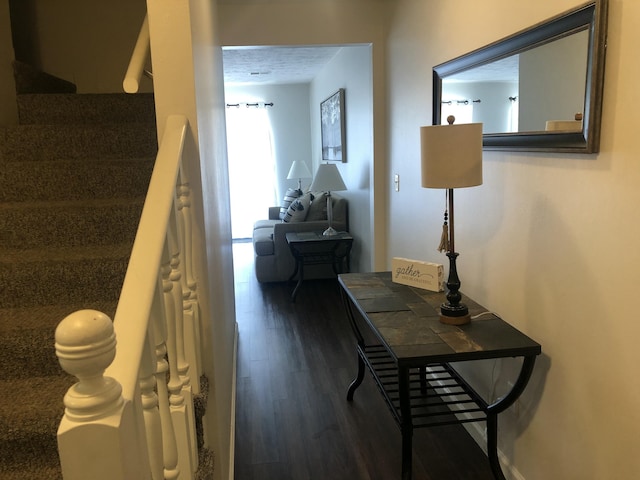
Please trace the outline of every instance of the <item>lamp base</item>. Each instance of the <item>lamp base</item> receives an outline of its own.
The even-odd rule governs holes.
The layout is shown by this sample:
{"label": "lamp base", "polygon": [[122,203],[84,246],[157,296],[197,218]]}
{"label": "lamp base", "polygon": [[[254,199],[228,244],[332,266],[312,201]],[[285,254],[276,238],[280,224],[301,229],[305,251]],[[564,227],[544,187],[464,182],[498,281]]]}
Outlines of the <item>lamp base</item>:
{"label": "lamp base", "polygon": [[461,316],[454,317],[441,314],[440,317],[440,322],[444,324],[458,326],[467,324],[471,322],[471,318],[469,314]]}
{"label": "lamp base", "polygon": [[333,236],[338,235],[339,232],[334,229],[335,228],[329,227],[323,232],[323,236]]}

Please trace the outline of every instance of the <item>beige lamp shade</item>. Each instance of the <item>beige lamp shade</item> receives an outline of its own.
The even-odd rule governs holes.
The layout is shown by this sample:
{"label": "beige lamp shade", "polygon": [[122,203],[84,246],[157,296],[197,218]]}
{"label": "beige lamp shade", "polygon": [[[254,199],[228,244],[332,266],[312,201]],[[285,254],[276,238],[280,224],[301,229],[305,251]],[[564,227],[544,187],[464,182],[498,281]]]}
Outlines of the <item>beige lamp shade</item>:
{"label": "beige lamp shade", "polygon": [[303,161],[294,161],[292,164],[288,173],[287,179],[292,179],[311,178],[312,176],[305,162]]}
{"label": "beige lamp shade", "polygon": [[420,128],[421,143],[422,187],[447,189],[476,186],[482,184],[482,123],[472,123],[471,124],[426,126]]}
{"label": "beige lamp shade", "polygon": [[327,192],[334,191],[340,191],[347,190],[347,188],[343,181],[336,164],[321,164],[318,168],[310,188],[311,191],[323,191]]}

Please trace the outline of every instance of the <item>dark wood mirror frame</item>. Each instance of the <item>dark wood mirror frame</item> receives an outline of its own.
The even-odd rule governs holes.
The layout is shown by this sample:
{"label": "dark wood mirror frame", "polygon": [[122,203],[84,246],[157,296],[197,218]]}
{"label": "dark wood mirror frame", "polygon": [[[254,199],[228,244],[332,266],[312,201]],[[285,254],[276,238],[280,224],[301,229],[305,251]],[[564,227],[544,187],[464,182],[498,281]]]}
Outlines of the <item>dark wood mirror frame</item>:
{"label": "dark wood mirror frame", "polygon": [[589,32],[589,39],[583,121],[583,130],[573,133],[543,132],[488,133],[483,135],[483,146],[485,150],[532,151],[594,153],[599,151],[600,129],[607,28],[607,0],[597,0],[580,6],[515,34],[442,64],[433,68],[433,125],[439,124],[441,116],[442,86],[443,78],[519,53],[587,28]]}

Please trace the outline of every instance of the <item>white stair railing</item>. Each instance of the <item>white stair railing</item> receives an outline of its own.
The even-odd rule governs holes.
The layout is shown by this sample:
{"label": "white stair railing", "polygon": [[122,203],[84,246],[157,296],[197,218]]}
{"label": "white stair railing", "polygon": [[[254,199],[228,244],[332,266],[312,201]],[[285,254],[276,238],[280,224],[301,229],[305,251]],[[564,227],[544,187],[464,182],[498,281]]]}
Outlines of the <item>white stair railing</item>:
{"label": "white stair railing", "polygon": [[137,93],[139,88],[141,78],[144,73],[146,73],[144,68],[150,53],[150,33],[149,28],[148,17],[146,14],[134,47],[130,61],[123,82],[123,88],[126,93]]}
{"label": "white stair railing", "polygon": [[65,412],[58,431],[58,444],[64,480],[193,479],[198,466],[193,395],[199,392],[199,376],[202,371],[197,283],[192,270],[192,258],[190,193],[187,172],[181,157],[188,124],[185,116],[175,115],[168,117],[113,323],[104,313],[92,310],[74,312],[61,321],[56,331],[56,349],[62,368],[79,379],[64,398]]}

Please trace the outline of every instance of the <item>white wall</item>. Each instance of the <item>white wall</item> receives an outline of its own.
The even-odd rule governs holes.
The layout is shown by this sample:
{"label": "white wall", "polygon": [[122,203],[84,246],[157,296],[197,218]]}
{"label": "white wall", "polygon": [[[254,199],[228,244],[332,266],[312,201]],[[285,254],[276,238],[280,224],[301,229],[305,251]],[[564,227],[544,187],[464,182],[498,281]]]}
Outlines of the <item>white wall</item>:
{"label": "white wall", "polygon": [[[519,103],[521,111],[519,131],[544,131],[547,120],[574,120],[576,113],[584,114],[584,95],[586,79],[584,73],[587,67],[588,39],[589,31],[585,30],[545,45],[520,54],[519,61],[520,88]],[[545,64],[549,66],[548,73],[543,76],[538,75]]]}
{"label": "white wall", "polygon": [[[461,190],[456,195],[456,229],[462,290],[540,343],[543,351],[532,379],[517,409],[501,421],[499,446],[525,480],[591,480],[639,478],[640,464],[637,447],[640,436],[640,383],[637,372],[637,343],[640,333],[635,294],[640,281],[640,224],[637,210],[640,203],[640,165],[637,140],[640,64],[636,60],[639,31],[640,3],[634,0],[611,0],[600,154],[588,155],[484,152],[484,186]],[[445,258],[436,251],[442,224],[444,193],[419,187],[419,126],[431,124],[431,67],[489,43],[578,5],[576,1],[537,2],[438,0],[427,2],[399,0],[392,18],[389,43],[389,173],[401,172],[403,188],[389,197],[390,224],[388,257],[403,256],[443,263]],[[474,373],[487,392],[504,385],[515,368],[508,362],[483,366]]]}
{"label": "white wall", "polygon": [[336,164],[348,190],[337,193],[349,200],[349,229],[354,238],[354,244],[351,257],[352,270],[362,272],[371,271],[374,259],[370,240],[372,232],[372,206],[370,200],[373,165],[373,125],[372,62],[370,46],[349,46],[342,49],[312,82],[310,103],[311,117],[313,173],[322,161],[320,118],[320,103],[341,88],[345,89],[346,162]]}
{"label": "white wall", "polygon": [[[297,188],[297,180],[290,180],[286,178],[293,161],[300,160],[305,162],[311,173],[313,173],[312,167],[310,118],[309,105],[309,84],[294,84],[286,85],[225,86],[225,99],[227,103],[246,103],[265,102],[274,103],[274,107],[268,107],[267,112],[271,123],[276,163],[277,198],[282,199],[287,188]],[[302,179],[303,190],[310,185],[311,179]]]}

